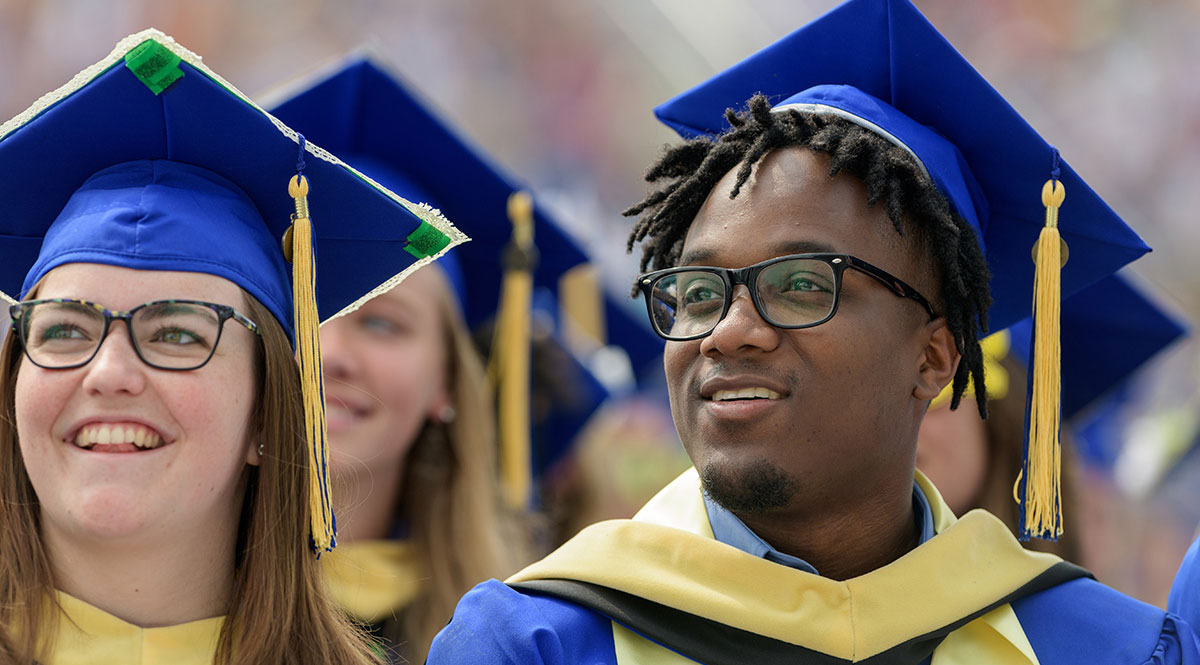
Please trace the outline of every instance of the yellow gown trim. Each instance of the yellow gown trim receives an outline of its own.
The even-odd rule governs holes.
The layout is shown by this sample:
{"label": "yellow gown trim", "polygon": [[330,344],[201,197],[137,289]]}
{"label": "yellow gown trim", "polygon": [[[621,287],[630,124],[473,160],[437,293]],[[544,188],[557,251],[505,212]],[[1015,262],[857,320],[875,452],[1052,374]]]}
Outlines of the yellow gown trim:
{"label": "yellow gown trim", "polygon": [[211,665],[224,619],[220,616],[168,627],[144,628],[131,624],[85,602],[62,592],[57,592],[57,600],[62,610],[54,649],[45,665]]}
{"label": "yellow gown trim", "polygon": [[[695,470],[688,470],[654,498],[631,520],[614,520],[590,526],[552,554],[511,577],[509,583],[545,579],[569,579],[606,586],[737,628],[852,661],[861,660],[950,624],[1011,593],[1061,560],[1056,556],[1024,550],[1000,520],[982,510],[973,511],[957,520],[929,481],[918,471],[916,479],[929,500],[937,536],[889,565],[848,581],[835,581],[760,559],[713,539]],[[950,634],[934,654],[934,663],[987,662],[986,656],[1002,657],[994,662],[1036,663],[1036,658],[1010,606],[1004,605]]]}
{"label": "yellow gown trim", "polygon": [[415,548],[407,542],[380,540],[376,541],[358,541],[340,545],[334,550],[323,555],[320,560],[329,591],[335,602],[357,620],[369,623],[375,623],[393,616],[410,604],[420,591],[424,574]]}

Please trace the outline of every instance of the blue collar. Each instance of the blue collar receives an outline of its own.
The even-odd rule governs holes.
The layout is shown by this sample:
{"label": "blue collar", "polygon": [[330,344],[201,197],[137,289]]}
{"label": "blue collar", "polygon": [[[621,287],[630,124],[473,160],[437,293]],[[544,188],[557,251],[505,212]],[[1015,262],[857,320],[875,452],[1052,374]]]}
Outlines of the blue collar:
{"label": "blue collar", "polygon": [[[813,574],[819,574],[817,570],[807,562],[797,557],[780,552],[758,536],[735,515],[709,498],[705,493],[704,500],[710,524],[716,540],[758,557]],[[923,544],[935,535],[932,513],[928,500],[918,485],[914,481],[913,490],[913,503],[914,517],[921,530],[919,544]]]}

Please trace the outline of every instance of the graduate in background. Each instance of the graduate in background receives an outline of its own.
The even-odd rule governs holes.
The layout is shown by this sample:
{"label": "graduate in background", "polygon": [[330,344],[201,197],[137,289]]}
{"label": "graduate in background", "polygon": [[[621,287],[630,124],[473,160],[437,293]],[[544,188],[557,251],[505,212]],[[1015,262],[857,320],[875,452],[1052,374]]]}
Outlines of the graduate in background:
{"label": "graduate in background", "polygon": [[[980,419],[977,408],[948,409],[951,396],[949,387],[933,400],[923,419],[917,445],[917,467],[929,477],[953,511],[959,515],[979,507],[999,517],[1016,534],[1020,534],[1020,506],[1013,498],[1013,486],[1020,474],[1026,422],[1027,363],[1030,349],[1031,321],[1027,319],[982,341],[987,382],[988,418]],[[1063,420],[1068,423],[1110,394],[1136,370],[1185,334],[1184,326],[1116,274],[1103,279],[1064,301],[1062,310],[1063,384],[1062,388]],[[1080,537],[1074,531],[1078,456],[1064,435],[1062,478],[1064,536],[1056,541],[1035,539],[1025,544],[1033,549],[1053,553],[1073,562],[1081,563]]]}
{"label": "graduate in background", "polygon": [[459,303],[445,269],[437,264],[421,268],[403,283],[350,314],[322,326],[322,350],[330,428],[331,464],[342,545],[328,556],[326,571],[335,600],[357,620],[367,624],[394,662],[422,662],[433,635],[445,624],[457,599],[479,580],[510,573],[529,558],[529,545],[519,512],[505,510],[500,498],[496,467],[495,426],[483,366],[463,323]]}
{"label": "graduate in background", "polygon": [[[308,82],[273,107],[274,114],[392,190],[431,203],[456,221],[473,239],[392,291],[322,328],[335,488],[342,489],[337,507],[344,545],[329,558],[332,587],[339,602],[383,640],[392,657],[422,663],[432,637],[447,623],[460,596],[488,577],[507,576],[532,558],[529,526],[520,520],[533,498],[536,471],[550,465],[608,393],[550,331],[529,320],[530,309],[542,284],[550,299],[541,310],[556,318],[558,281],[588,258],[539,210],[514,208],[517,185],[451,130],[374,58],[359,55]],[[526,372],[514,403],[500,403],[506,417],[525,413],[524,422],[508,423],[508,436],[524,434],[525,440],[501,493],[492,394],[470,336],[477,329],[514,324],[529,326],[523,334],[492,350],[492,363],[500,362],[501,400],[515,372]],[[511,304],[500,295],[514,274],[534,289]],[[533,242],[515,247],[514,224],[529,224]],[[510,360],[514,349],[525,359]]]}
{"label": "graduate in background", "polygon": [[0,198],[0,295],[10,301],[14,327],[0,353],[0,470],[0,663],[171,663],[288,663],[357,664],[377,661],[369,643],[324,594],[318,558],[335,546],[322,399],[318,322],[354,308],[465,237],[435,212],[381,189],[274,119],[167,36],[150,29],[121,41],[110,55],[0,128]]}
{"label": "graduate in background", "polygon": [[[1040,436],[1028,448],[1022,532],[1044,537],[1060,535],[1057,477],[1057,365],[1057,307],[1067,297],[1145,253],[1149,249],[906,0],[852,0],[657,109],[658,116],[691,141],[668,148],[646,177],[661,187],[626,213],[640,216],[629,240],[642,243],[644,273],[636,282],[657,332],[668,340],[663,361],[676,426],[694,467],[653,498],[634,519],[598,523],[507,581],[481,584],[466,595],[430,650],[430,664],[567,663],[1093,663],[1199,662],[1200,650],[1188,625],[1091,580],[1085,571],[1052,555],[1027,551],[997,518],[978,510],[957,519],[914,463],[918,429],[929,403],[953,380],[952,409],[973,379],[976,408],[987,406],[979,337],[1028,317],[1031,300],[1038,306],[1034,406]],[[1064,269],[1060,238],[1071,250]]]}

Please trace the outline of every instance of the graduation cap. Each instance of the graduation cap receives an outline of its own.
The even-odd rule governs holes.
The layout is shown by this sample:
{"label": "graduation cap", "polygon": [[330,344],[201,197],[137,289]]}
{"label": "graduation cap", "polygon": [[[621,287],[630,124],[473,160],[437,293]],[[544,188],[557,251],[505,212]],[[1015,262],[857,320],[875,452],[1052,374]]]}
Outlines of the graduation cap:
{"label": "graduation cap", "polygon": [[[1064,421],[1071,419],[1121,386],[1142,366],[1188,332],[1185,324],[1120,275],[1116,273],[1063,300],[1062,308],[1062,412]],[[1033,321],[1028,317],[1010,328],[1012,352],[1017,358],[1028,360],[1032,352]]]}
{"label": "graduation cap", "polygon": [[535,341],[531,366],[534,372],[534,384],[540,388],[532,393],[538,398],[533,405],[532,440],[529,472],[536,478],[540,478],[571,451],[580,433],[613,392],[562,338],[562,321],[554,322],[563,316],[558,300],[549,288],[535,289],[532,299],[532,335]]}
{"label": "graduation cap", "polygon": [[[447,217],[480,220],[469,225],[479,230],[470,234],[473,241],[455,250],[460,264],[479,274],[500,275],[504,270],[502,248],[510,243],[512,232],[506,213],[509,197],[522,188],[473,147],[448,128],[426,105],[398,83],[397,79],[363,54],[308,82],[299,92],[271,106],[272,114],[306,134],[368,175],[419,201],[435,201]],[[537,206],[533,212],[533,234],[538,245],[549,250],[540,252],[533,272],[536,283],[551,284],[569,270],[589,259]],[[475,327],[495,314],[500,301],[498,288],[469,288],[460,294],[468,326]]]}
{"label": "graduation cap", "polygon": [[[1029,461],[1024,476],[1031,518],[1024,533],[1053,536],[1061,530],[1058,514],[1058,311],[1061,297],[1076,293],[1150,250],[1058,154],[937,31],[908,0],[850,0],[788,36],[655,109],[656,116],[686,138],[716,135],[728,129],[723,112],[762,92],[777,110],[789,109],[841,117],[879,135],[909,152],[955,211],[975,230],[991,273],[992,304],[987,317],[992,330],[1006,328],[1029,316],[1032,293],[1035,304],[1036,335]],[[1036,246],[1036,266],[1029,258]]]}
{"label": "graduation cap", "polygon": [[111,54],[0,127],[0,197],[6,204],[0,219],[0,295],[11,301],[22,298],[54,267],[73,262],[101,263],[138,269],[204,272],[231,280],[264,304],[287,332],[298,354],[302,378],[310,456],[314,548],[319,552],[333,547],[335,531],[330,504],[317,323],[352,309],[466,238],[433,209],[408,202],[349,167],[278,121],[201,63],[200,58],[157,30],[147,30],[120,41]]}
{"label": "graduation cap", "polygon": [[[1187,333],[1186,325],[1117,273],[1106,278],[1063,300],[1061,313],[1062,351],[1062,416],[1064,421],[1070,421],[1124,386],[1134,373],[1163,350]],[[1033,323],[1031,316],[989,337],[982,342],[988,398],[1002,398],[1012,387],[998,361],[1011,355],[1027,367],[1032,349]],[[950,385],[930,403],[932,408],[950,401]]]}
{"label": "graduation cap", "polygon": [[[1065,300],[1062,313],[1062,399],[1064,420],[1071,419],[1072,442],[1079,457],[1110,470],[1119,485],[1128,477],[1126,470],[1115,465],[1116,455],[1129,438],[1126,430],[1127,404],[1137,398],[1132,375],[1161,351],[1188,333],[1186,325],[1118,274],[1104,279]],[[1028,358],[1031,353],[1032,324],[1028,319],[1013,327],[1013,353],[1019,358]],[[1142,464],[1138,476],[1147,479],[1160,477],[1176,461],[1167,456],[1154,459],[1162,464]],[[1167,442],[1170,437],[1155,437],[1156,441]]]}
{"label": "graduation cap", "polygon": [[[301,88],[273,106],[274,115],[302,131],[396,192],[434,204],[470,234],[474,242],[458,247],[451,254],[462,268],[463,286],[456,290],[469,327],[475,329],[495,319],[497,331],[489,368],[498,384],[502,468],[509,502],[522,506],[528,500],[530,451],[529,432],[530,307],[536,290],[549,290],[560,303],[567,299],[562,283],[587,265],[588,256],[541,207],[522,192],[522,187],[452,129],[394,75],[366,54],[359,54],[302,84]],[[642,321],[635,322],[622,308],[597,296],[599,287],[592,287],[591,304],[609,314],[596,336],[637,350],[638,360],[656,356],[662,345]],[[584,401],[552,415],[564,418],[541,430],[551,436],[571,437],[607,395],[570,352],[558,354],[580,380]],[[545,463],[552,457],[535,455]]]}

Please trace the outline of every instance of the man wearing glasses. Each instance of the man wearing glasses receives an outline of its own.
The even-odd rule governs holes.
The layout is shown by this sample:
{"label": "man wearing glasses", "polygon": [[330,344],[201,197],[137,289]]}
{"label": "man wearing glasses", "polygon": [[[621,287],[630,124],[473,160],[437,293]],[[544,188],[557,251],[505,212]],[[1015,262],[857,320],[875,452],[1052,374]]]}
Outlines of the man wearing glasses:
{"label": "man wearing glasses", "polygon": [[[643,242],[643,274],[636,280],[656,332],[667,339],[664,364],[676,429],[695,467],[659,493],[635,518],[594,524],[552,554],[507,581],[483,583],[461,600],[454,619],[434,643],[430,663],[1022,663],[1197,662],[1197,639],[1185,623],[1097,584],[1086,571],[1052,556],[1025,551],[999,520],[981,510],[956,518],[914,464],[917,435],[927,404],[951,383],[956,406],[970,382],[982,413],[986,403],[979,335],[990,325],[1000,329],[1028,316],[1034,264],[1029,257],[1047,213],[1037,195],[1049,178],[1047,207],[1065,184],[1080,214],[1057,221],[1072,258],[1061,274],[1063,294],[1078,291],[1147,249],[906,0],[852,0],[781,41],[656,110],[659,117],[692,141],[668,149],[646,178],[663,186],[626,214],[640,215],[629,243]],[[1026,523],[1034,535],[1056,535],[1059,522],[1051,511],[1048,524]],[[725,116],[721,110],[748,100],[748,111]]]}

